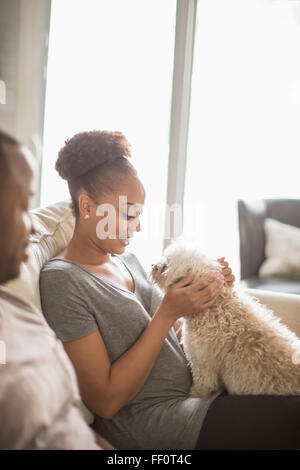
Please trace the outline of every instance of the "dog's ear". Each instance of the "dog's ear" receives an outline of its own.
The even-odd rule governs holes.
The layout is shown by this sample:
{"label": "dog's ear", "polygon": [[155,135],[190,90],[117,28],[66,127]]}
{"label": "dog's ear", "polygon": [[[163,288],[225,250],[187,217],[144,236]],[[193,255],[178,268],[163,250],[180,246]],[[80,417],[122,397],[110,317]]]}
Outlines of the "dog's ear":
{"label": "dog's ear", "polygon": [[166,263],[162,266],[161,271],[161,275],[165,276],[166,274],[169,270],[168,264]]}

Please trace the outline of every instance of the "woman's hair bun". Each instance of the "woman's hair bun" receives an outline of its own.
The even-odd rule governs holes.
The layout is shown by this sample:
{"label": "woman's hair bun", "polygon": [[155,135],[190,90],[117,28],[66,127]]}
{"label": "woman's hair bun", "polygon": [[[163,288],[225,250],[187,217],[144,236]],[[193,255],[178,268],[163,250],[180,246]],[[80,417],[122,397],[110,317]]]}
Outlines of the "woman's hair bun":
{"label": "woman's hair bun", "polygon": [[121,132],[105,131],[99,131],[96,130],[78,133],[71,138],[65,141],[65,145],[59,151],[55,167],[61,177],[66,180],[70,180],[86,173],[96,167],[106,162],[110,162],[122,157],[130,157],[131,155],[129,143],[126,138]]}

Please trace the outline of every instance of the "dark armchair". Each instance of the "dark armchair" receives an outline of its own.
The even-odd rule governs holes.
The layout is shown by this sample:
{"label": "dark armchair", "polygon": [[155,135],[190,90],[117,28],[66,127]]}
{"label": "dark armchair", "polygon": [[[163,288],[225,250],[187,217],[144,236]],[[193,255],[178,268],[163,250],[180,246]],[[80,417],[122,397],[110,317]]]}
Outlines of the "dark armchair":
{"label": "dark armchair", "polygon": [[263,199],[254,201],[238,200],[238,217],[239,223],[240,245],[241,279],[247,287],[268,290],[300,294],[300,280],[291,279],[280,277],[259,277],[258,274],[259,269],[265,258],[265,243],[264,220],[267,218],[275,219],[283,223],[295,226],[300,228],[300,199]]}

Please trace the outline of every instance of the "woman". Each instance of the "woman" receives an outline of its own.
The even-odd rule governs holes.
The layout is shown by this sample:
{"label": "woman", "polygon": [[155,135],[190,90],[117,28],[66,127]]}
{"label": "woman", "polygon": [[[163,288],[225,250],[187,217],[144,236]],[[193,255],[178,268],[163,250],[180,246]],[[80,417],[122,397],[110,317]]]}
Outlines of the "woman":
{"label": "woman", "polygon": [[[175,449],[220,448],[228,437],[221,434],[228,432],[221,413],[227,410],[227,426],[232,406],[239,414],[247,397],[229,397],[221,390],[204,398],[188,397],[192,379],[187,360],[178,341],[180,337],[180,317],[198,312],[212,305],[220,293],[225,277],[227,282],[233,282],[234,278],[228,264],[222,259],[224,277],[208,277],[193,283],[193,275],[180,280],[163,295],[148,281],[145,271],[134,254],[124,252],[134,232],[140,230],[140,216],[145,200],[145,191],[133,165],[129,162],[130,152],[127,140],[120,132],[92,131],[77,134],[60,150],[56,167],[61,177],[67,179],[76,221],[73,237],[64,251],[46,264],[41,272],[40,285],[42,306],[46,319],[61,340],[76,370],[82,399],[95,416],[93,428],[119,449]],[[237,423],[227,448],[236,448],[250,440],[246,431],[240,439],[241,426]],[[243,401],[241,405],[231,404],[232,398]],[[251,401],[247,413],[252,417]],[[251,436],[255,438],[257,430],[253,428]],[[274,444],[270,433],[269,446]]]}

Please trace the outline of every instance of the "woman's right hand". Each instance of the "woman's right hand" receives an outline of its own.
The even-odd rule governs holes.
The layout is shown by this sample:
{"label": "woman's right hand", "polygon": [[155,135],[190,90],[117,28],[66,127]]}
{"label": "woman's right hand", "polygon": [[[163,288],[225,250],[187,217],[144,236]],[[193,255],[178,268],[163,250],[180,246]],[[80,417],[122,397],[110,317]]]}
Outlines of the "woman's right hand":
{"label": "woman's right hand", "polygon": [[204,276],[193,284],[191,284],[194,277],[194,273],[188,276],[175,283],[169,287],[161,303],[159,308],[164,316],[174,322],[180,317],[196,313],[206,309],[213,305],[220,293],[224,284],[224,278],[222,274],[215,273],[211,273]]}

